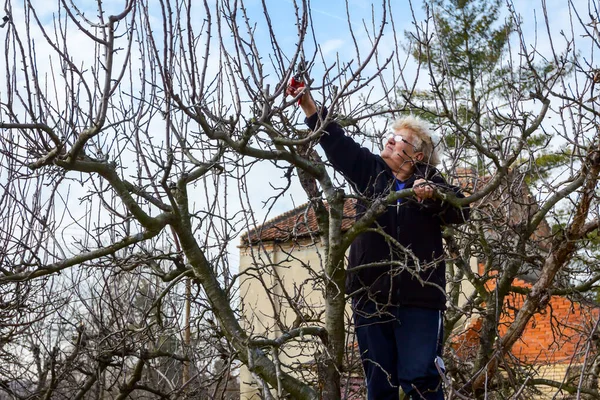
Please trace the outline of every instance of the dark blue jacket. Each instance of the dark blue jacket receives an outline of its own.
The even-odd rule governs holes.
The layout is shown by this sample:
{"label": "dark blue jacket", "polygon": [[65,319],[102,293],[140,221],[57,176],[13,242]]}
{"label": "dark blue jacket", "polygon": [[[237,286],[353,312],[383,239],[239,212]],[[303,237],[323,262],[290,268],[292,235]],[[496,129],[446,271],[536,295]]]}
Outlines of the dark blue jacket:
{"label": "dark blue jacket", "polygon": [[[404,198],[399,204],[388,206],[387,211],[379,217],[373,227],[381,230],[362,232],[351,245],[347,269],[346,292],[359,302],[370,298],[382,304],[402,305],[439,309],[445,309],[445,266],[442,239],[442,225],[462,223],[469,219],[469,207],[460,209],[438,200],[426,200],[421,204],[413,197]],[[342,173],[364,199],[357,202],[356,213],[358,219],[366,210],[370,199],[388,195],[395,187],[396,182],[392,171],[381,157],[362,147],[344,133],[343,129],[335,122],[329,122],[320,139],[320,144],[333,167]],[[434,167],[423,164],[417,164],[413,175],[405,183],[405,188],[411,188],[415,180],[423,178],[433,182],[444,190],[450,190],[463,197],[458,188],[449,185]],[[305,119],[307,124],[313,131],[318,124],[318,114]],[[393,244],[390,237],[398,242]]]}

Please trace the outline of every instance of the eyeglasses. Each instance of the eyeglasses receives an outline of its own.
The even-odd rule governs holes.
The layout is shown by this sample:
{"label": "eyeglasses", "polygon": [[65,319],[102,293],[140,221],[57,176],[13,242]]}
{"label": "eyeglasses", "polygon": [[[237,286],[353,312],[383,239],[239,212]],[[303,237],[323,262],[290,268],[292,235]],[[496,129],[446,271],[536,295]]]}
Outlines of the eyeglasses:
{"label": "eyeglasses", "polygon": [[384,144],[390,139],[394,139],[395,142],[400,142],[400,141],[410,145],[411,146],[415,149],[417,149],[417,148],[414,144],[410,142],[405,139],[400,135],[392,132],[388,132],[390,133],[385,134],[382,140],[383,140]]}

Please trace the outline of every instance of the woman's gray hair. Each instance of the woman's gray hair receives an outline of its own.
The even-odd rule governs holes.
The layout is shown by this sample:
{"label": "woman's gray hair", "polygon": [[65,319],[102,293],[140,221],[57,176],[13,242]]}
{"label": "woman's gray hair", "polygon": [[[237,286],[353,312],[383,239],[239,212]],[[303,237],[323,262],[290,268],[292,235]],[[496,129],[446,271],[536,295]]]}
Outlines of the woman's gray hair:
{"label": "woman's gray hair", "polygon": [[432,138],[429,122],[417,117],[410,115],[397,120],[393,123],[392,128],[396,131],[403,129],[409,129],[412,133],[412,140],[416,150],[422,152],[424,156],[422,162],[435,166],[441,162],[435,145]]}

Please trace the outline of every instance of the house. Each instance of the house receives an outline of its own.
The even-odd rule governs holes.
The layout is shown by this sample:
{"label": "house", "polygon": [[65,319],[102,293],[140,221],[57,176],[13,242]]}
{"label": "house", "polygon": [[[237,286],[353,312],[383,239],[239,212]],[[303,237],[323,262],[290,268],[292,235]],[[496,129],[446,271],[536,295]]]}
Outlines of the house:
{"label": "house", "polygon": [[[314,321],[320,320],[325,311],[322,300],[320,275],[322,247],[315,235],[317,231],[317,225],[314,213],[307,203],[273,219],[244,235],[240,248],[240,297],[242,301],[242,324],[249,332],[251,336],[275,338],[281,335],[284,329],[310,324]],[[314,376],[316,371],[315,358],[316,347],[308,336],[293,342],[277,355],[283,369],[293,369],[303,374]],[[256,387],[262,384],[243,367],[240,376],[240,387],[241,399],[260,399]],[[354,392],[356,397],[349,395],[348,399],[364,397],[360,393],[360,381],[356,385],[356,376],[347,375],[344,379],[349,383],[345,385],[346,390]],[[353,224],[354,208],[352,202],[347,202],[344,207],[343,229],[347,230]],[[357,354],[353,360],[349,360],[355,371],[360,371],[359,359]],[[347,314],[348,324],[350,324],[351,311],[348,307]],[[353,340],[349,337],[349,348],[353,348]]]}
{"label": "house", "polygon": [[[240,271],[242,275],[240,287],[244,324],[253,336],[275,338],[289,329],[318,321],[324,312],[322,301],[320,275],[320,259],[323,249],[318,239],[318,229],[314,213],[309,204],[304,204],[269,221],[245,235],[240,246]],[[526,364],[534,369],[535,379],[547,379],[561,382],[571,379],[584,358],[591,321],[598,319],[598,309],[582,303],[575,303],[559,296],[552,296],[544,310],[530,321],[521,339],[512,349],[512,364]],[[488,218],[498,218],[508,226],[516,226],[539,210],[524,183],[493,192],[477,205]],[[458,362],[470,363],[477,351],[481,318],[476,315],[459,323],[449,341],[450,350]],[[308,340],[293,343],[277,355],[283,368],[296,370],[306,379],[314,378],[316,345]],[[347,398],[363,398],[360,362],[350,328],[348,342],[348,372],[344,377]],[[513,293],[505,299],[504,309],[509,311],[501,317],[500,336],[506,331],[506,325],[512,321],[525,296]],[[261,384],[244,368],[240,375],[242,399],[259,399],[255,386]],[[546,247],[551,228],[544,221],[532,236],[531,245],[540,248]],[[525,264],[516,285],[526,288],[537,278],[537,270]],[[462,187],[469,192],[485,183],[486,179],[478,180],[463,172],[458,179]],[[344,206],[343,230],[349,229],[354,221],[354,200],[348,200]],[[465,279],[459,306],[469,297],[474,288]],[[470,263],[472,272],[482,275],[484,266],[480,259],[473,258]],[[484,232],[490,240],[504,240],[498,232]],[[506,201],[509,195],[515,196],[523,201]],[[347,309],[347,324],[351,327],[351,311]],[[492,279],[487,285],[495,285]]]}

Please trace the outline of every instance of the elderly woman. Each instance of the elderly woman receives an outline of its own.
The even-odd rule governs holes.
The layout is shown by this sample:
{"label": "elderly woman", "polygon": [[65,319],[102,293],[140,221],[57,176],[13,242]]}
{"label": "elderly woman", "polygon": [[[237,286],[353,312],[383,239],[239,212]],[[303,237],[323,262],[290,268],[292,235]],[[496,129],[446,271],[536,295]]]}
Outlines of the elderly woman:
{"label": "elderly woman", "polygon": [[[445,267],[442,240],[442,225],[462,223],[469,218],[469,207],[459,209],[434,198],[435,188],[452,191],[462,197],[458,188],[449,186],[435,167],[439,160],[426,122],[413,117],[407,117],[393,124],[393,131],[384,137],[384,148],[379,156],[355,143],[335,121],[330,121],[323,129],[319,142],[332,166],[343,175],[364,200],[357,202],[357,218],[364,212],[370,199],[387,195],[392,191],[413,188],[415,197],[401,199],[378,218],[372,229],[358,235],[351,246],[347,269],[346,292],[352,299],[356,335],[366,377],[369,400],[398,400],[400,387],[409,399],[444,399],[442,380],[438,372],[444,368],[441,360],[442,314],[445,309]],[[320,113],[308,91],[290,86],[286,94],[300,98],[300,105],[306,115],[306,124],[314,130],[328,113],[324,108]]]}

